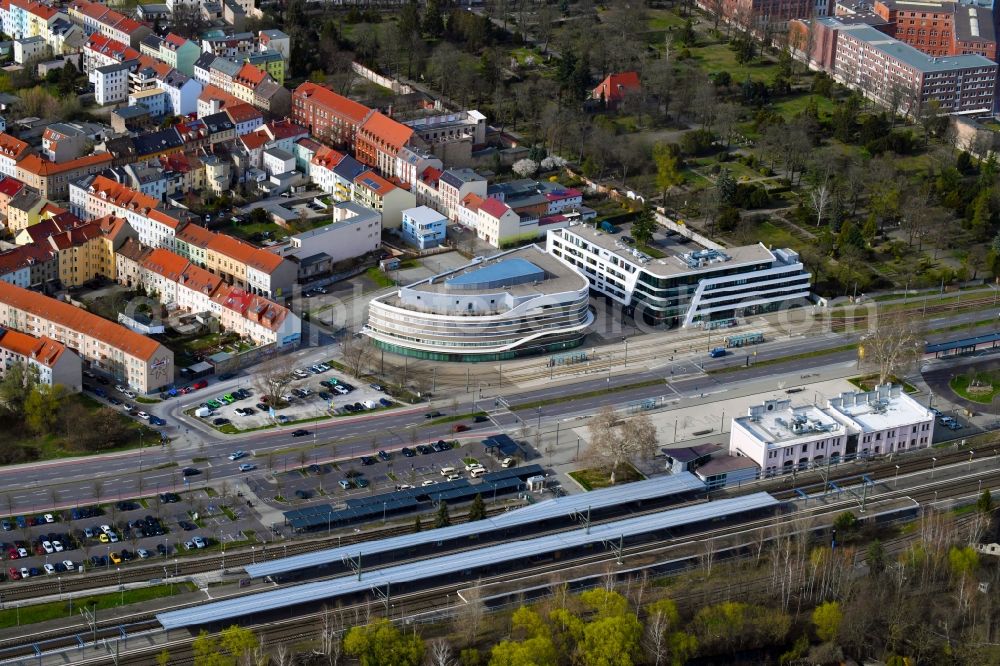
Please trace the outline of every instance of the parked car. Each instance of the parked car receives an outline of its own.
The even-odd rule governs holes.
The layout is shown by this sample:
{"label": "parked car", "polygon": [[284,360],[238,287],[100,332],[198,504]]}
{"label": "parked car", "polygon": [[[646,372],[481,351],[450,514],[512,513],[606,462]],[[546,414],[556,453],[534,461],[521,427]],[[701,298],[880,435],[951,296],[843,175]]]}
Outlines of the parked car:
{"label": "parked car", "polygon": [[196,548],[200,549],[205,548],[207,544],[205,540],[200,536],[193,536],[192,540]]}
{"label": "parked car", "polygon": [[384,450],[380,450],[377,455],[380,459],[384,461],[389,461],[391,458],[391,456],[388,452]]}
{"label": "parked car", "polygon": [[403,447],[400,452],[404,457],[410,458],[416,455],[412,448],[407,447]]}

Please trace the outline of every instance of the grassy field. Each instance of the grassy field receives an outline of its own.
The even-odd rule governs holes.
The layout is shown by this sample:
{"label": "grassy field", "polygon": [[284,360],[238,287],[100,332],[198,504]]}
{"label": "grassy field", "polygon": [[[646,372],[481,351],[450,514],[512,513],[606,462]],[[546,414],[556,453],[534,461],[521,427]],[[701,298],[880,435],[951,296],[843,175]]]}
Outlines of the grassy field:
{"label": "grassy field", "polygon": [[380,269],[376,267],[372,267],[365,272],[365,276],[373,282],[380,288],[390,287],[395,285],[395,281]]}
{"label": "grassy field", "polygon": [[8,608],[0,612],[0,628],[7,628],[75,616],[84,603],[95,600],[98,611],[117,607],[132,604],[189,592],[197,589],[193,583],[178,583],[173,585],[160,585],[100,595],[96,595],[73,601],[43,603],[17,608]]}
{"label": "grassy field", "polygon": [[270,232],[272,240],[281,240],[287,237],[290,233],[285,229],[276,224],[268,222],[267,223],[232,225],[225,229],[225,233],[246,240],[257,233]]}
{"label": "grassy field", "polygon": [[833,101],[823,96],[810,94],[804,94],[799,96],[786,98],[772,104],[772,107],[782,115],[786,120],[790,120],[807,108],[811,102],[815,102],[819,115],[820,121],[832,117],[835,106]]}

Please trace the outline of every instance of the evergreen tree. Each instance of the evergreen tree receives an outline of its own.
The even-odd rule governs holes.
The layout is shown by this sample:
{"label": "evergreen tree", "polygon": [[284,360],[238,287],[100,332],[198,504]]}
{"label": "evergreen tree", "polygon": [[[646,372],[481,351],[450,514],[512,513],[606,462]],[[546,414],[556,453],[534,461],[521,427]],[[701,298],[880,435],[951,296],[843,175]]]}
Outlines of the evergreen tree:
{"label": "evergreen tree", "polygon": [[648,208],[643,210],[633,223],[631,231],[636,241],[642,244],[647,245],[651,242],[656,225],[652,212]]}
{"label": "evergreen tree", "polygon": [[468,521],[471,522],[485,519],[487,516],[486,509],[481,494],[477,494],[474,499],[470,507],[468,514]]}
{"label": "evergreen tree", "polygon": [[720,203],[724,206],[728,206],[733,204],[736,195],[737,183],[727,168],[722,168],[719,173],[716,183],[719,194]]}
{"label": "evergreen tree", "polygon": [[434,528],[440,528],[450,526],[450,515],[446,502],[442,500],[438,505],[438,510],[435,517]]}

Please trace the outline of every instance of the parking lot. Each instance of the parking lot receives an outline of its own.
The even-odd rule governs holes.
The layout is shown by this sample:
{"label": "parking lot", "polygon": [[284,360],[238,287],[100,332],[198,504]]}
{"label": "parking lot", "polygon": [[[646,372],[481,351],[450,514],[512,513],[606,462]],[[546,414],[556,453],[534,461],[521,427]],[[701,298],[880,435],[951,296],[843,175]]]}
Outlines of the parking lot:
{"label": "parking lot", "polygon": [[238,497],[222,498],[200,489],[181,493],[163,493],[137,500],[116,501],[45,514],[17,516],[0,519],[0,557],[3,561],[1,580],[19,580],[25,577],[68,574],[82,566],[87,569],[127,566],[133,561],[164,561],[219,544],[246,540],[248,533],[260,534],[264,528]]}
{"label": "parking lot", "polygon": [[262,401],[256,389],[248,387],[216,396],[204,394],[200,406],[208,409],[195,413],[206,422],[216,427],[232,426],[238,430],[258,428],[275,422],[283,424],[324,416],[348,415],[389,408],[396,404],[380,390],[355,380],[347,381],[343,375],[321,365],[295,369],[297,376],[290,384],[281,402],[274,409],[274,418],[270,416],[269,404]]}
{"label": "parking lot", "polygon": [[[378,450],[332,465],[313,462],[302,469],[296,457],[279,460],[275,466],[273,481],[268,475],[257,475],[247,479],[251,488],[259,497],[283,509],[319,503],[341,502],[351,497],[389,492],[402,488],[432,485],[449,477],[441,471],[452,467],[459,477],[473,480],[466,466],[478,462],[489,472],[501,469],[501,461],[484,452],[483,446],[475,441],[459,446],[454,442],[442,440],[434,444],[409,446],[394,451],[384,450],[381,457]],[[274,496],[280,496],[284,501],[274,502]]]}

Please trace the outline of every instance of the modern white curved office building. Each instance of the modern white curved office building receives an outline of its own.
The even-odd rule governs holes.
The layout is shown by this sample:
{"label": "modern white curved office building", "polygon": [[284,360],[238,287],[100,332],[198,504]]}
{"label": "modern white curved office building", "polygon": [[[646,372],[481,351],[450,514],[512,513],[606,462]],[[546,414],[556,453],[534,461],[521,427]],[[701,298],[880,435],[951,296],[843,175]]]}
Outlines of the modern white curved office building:
{"label": "modern white curved office building", "polygon": [[589,281],[574,268],[534,244],[497,255],[401,288],[392,293],[370,301],[368,321],[363,331],[380,349],[423,359],[466,362],[493,361],[568,349],[579,345],[594,317],[589,307]]}

